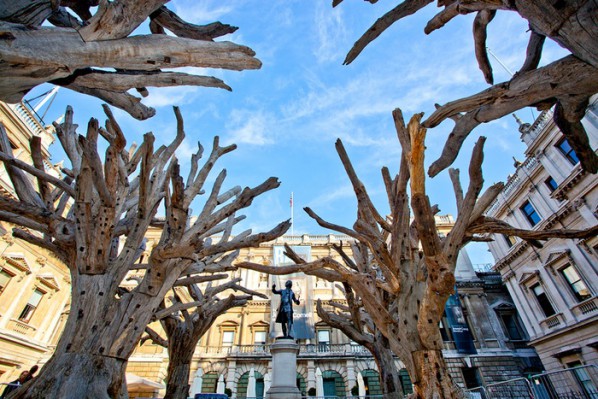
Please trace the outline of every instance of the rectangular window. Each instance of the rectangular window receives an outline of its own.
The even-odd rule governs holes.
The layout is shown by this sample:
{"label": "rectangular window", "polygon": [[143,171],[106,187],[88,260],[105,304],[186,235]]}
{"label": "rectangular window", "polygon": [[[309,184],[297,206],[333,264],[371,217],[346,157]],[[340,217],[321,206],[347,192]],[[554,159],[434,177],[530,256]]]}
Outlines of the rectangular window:
{"label": "rectangular window", "polygon": [[551,193],[555,191],[558,187],[558,184],[550,175],[544,182],[549,189]]}
{"label": "rectangular window", "polygon": [[541,218],[540,217],[533,206],[530,202],[531,201],[525,201],[521,207],[520,208],[520,209],[526,218],[530,223],[533,226],[540,222]]}
{"label": "rectangular window", "polygon": [[266,338],[267,334],[266,331],[256,331],[254,334],[254,344],[257,345],[264,345],[266,342]]}
{"label": "rectangular window", "polygon": [[25,323],[29,323],[42,298],[44,294],[41,290],[36,289],[31,296],[23,310],[21,312],[18,318],[21,321]]}
{"label": "rectangular window", "polygon": [[572,148],[565,137],[558,142],[556,146],[560,151],[567,159],[570,163],[574,165],[578,163],[579,159],[575,152]]}
{"label": "rectangular window", "polygon": [[230,347],[233,345],[234,341],[234,331],[223,331],[222,336],[222,346],[225,347]]}
{"label": "rectangular window", "polygon": [[449,342],[453,341],[452,333],[451,332],[449,327],[448,329],[448,321],[445,313],[439,323],[440,333],[442,338],[444,342]]}
{"label": "rectangular window", "polygon": [[549,317],[557,313],[548,298],[543,288],[540,284],[536,284],[531,288],[545,316]]}
{"label": "rectangular window", "polygon": [[330,331],[328,330],[318,330],[318,343],[322,343],[329,344],[330,342]]}
{"label": "rectangular window", "polygon": [[318,347],[318,351],[322,352],[326,352],[329,351],[330,339],[330,331],[328,330],[318,330],[317,333]]}
{"label": "rectangular window", "polygon": [[0,270],[0,294],[2,293],[8,284],[10,280],[13,276],[5,271],[6,270]]}
{"label": "rectangular window", "polygon": [[512,236],[510,236],[503,234],[503,237],[509,248],[510,248],[517,243],[516,238]]}
{"label": "rectangular window", "polygon": [[482,382],[478,372],[477,367],[462,367],[462,371],[465,387],[469,389],[476,388],[482,386]]}
{"label": "rectangular window", "polygon": [[500,315],[508,337],[511,340],[523,340],[524,338],[515,315],[510,313],[504,313]]}
{"label": "rectangular window", "polygon": [[571,290],[578,302],[581,302],[591,297],[591,293],[585,283],[581,278],[576,269],[572,265],[568,265],[564,268],[559,270],[561,274],[565,280],[568,284]]}

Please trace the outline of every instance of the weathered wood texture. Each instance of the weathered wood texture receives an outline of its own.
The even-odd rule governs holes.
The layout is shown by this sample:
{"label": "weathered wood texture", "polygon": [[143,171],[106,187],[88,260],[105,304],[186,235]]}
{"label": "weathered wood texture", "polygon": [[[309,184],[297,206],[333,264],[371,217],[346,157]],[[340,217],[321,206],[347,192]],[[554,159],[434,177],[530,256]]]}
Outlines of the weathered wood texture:
{"label": "weathered wood texture", "polygon": [[[496,119],[527,106],[534,106],[541,110],[556,104],[560,112],[555,114],[555,122],[567,138],[579,157],[583,168],[590,173],[598,173],[598,157],[591,147],[585,130],[579,121],[583,116],[580,105],[586,102],[598,89],[598,0],[537,1],[465,0],[448,1],[438,0],[437,5],[443,9],[430,20],[424,29],[426,34],[441,28],[452,19],[463,14],[476,13],[473,26],[476,59],[486,81],[493,84],[492,70],[486,49],[487,27],[497,12],[514,11],[529,22],[530,38],[524,64],[510,81],[498,84],[476,95],[453,101],[439,108],[423,125],[434,127],[448,118],[455,120],[457,124],[448,138],[441,157],[431,165],[428,173],[433,176],[450,166],[457,156],[463,142],[472,130],[480,124]],[[433,0],[405,0],[376,21],[357,41],[348,53],[344,63],[349,64],[373,41],[396,22],[428,6]],[[550,38],[571,52],[570,56],[552,63],[543,68],[537,69],[545,38]],[[333,1],[333,7],[341,2]]]}
{"label": "weathered wood texture", "polygon": [[[160,318],[161,325],[167,338],[162,337],[148,326],[146,330],[147,334],[141,341],[149,340],[168,349],[169,362],[166,376],[167,385],[164,399],[187,399],[189,395],[189,382],[191,361],[199,340],[209,329],[218,316],[223,314],[231,308],[242,306],[255,296],[267,299],[265,295],[239,285],[240,278],[216,285],[212,283],[223,278],[228,275],[208,274],[209,283],[202,288],[198,284],[192,282],[185,284],[185,292],[180,292],[183,288],[173,288],[169,307],[165,300],[156,315]],[[230,292],[227,297],[224,294],[231,291],[239,291],[244,294],[236,295]],[[185,301],[183,297],[187,297],[190,301]]]}
{"label": "weathered wood texture", "polygon": [[[281,223],[269,232],[254,234],[249,231],[232,238],[229,231],[245,216],[236,214],[250,205],[255,197],[279,186],[277,178],[270,178],[256,187],[221,191],[226,175],[224,170],[216,177],[211,190],[206,183],[219,158],[236,149],[235,145],[221,147],[216,136],[210,153],[205,154],[201,145],[191,161],[191,169],[186,181],[180,176],[175,151],[185,136],[182,116],[175,107],[177,125],[176,136],[171,144],[154,149],[154,136],[147,132],[140,147],[127,149],[124,134],[106,105],[107,123],[102,129],[96,119],[90,119],[85,136],[77,134],[72,110],[68,107],[64,123],[55,125],[59,139],[71,163],[70,169],[64,168],[65,178],[61,180],[46,174],[38,161],[31,165],[14,159],[6,132],[0,128],[0,154],[15,188],[17,198],[2,197],[0,201],[0,219],[15,224],[13,235],[50,251],[70,268],[72,290],[71,309],[63,332],[54,354],[28,389],[16,390],[14,398],[110,398],[125,397],[124,372],[127,360],[168,292],[175,286],[225,277],[238,250],[275,239],[288,229],[289,222]],[[190,214],[190,203],[205,191],[209,193],[197,218]],[[162,226],[160,238],[146,247],[146,234],[150,225]],[[99,139],[105,139],[109,144],[103,157],[98,153]],[[124,281],[134,269],[137,285],[130,287]],[[32,145],[33,160],[39,158],[39,145]],[[209,237],[220,234],[222,238],[214,241]],[[166,217],[156,217],[162,208]],[[142,254],[144,263],[139,263]]]}
{"label": "weathered wood texture", "polygon": [[[351,245],[352,258],[336,247],[342,261],[327,257],[306,264],[288,246],[286,252],[296,265],[273,267],[243,261],[236,266],[279,275],[301,271],[331,281],[342,282],[348,295],[348,309],[340,309],[343,313],[321,313],[323,319],[336,324],[350,336],[362,334],[366,343],[370,336],[363,333],[365,326],[371,323],[388,341],[388,346],[406,366],[412,380],[416,398],[461,398],[463,393],[452,381],[442,356],[442,341],[438,327],[447,299],[454,291],[455,279],[454,274],[459,250],[469,242],[483,238],[476,234],[505,232],[536,243],[551,237],[589,237],[598,233],[598,227],[584,231],[523,231],[484,217],[483,212],[501,191],[503,183],[495,184],[482,193],[483,181],[481,168],[483,157],[483,136],[474,146],[469,169],[469,185],[465,191],[461,187],[458,170],[451,173],[456,194],[458,213],[454,226],[446,237],[438,235],[434,216],[439,210],[431,205],[426,193],[426,180],[424,167],[425,129],[420,122],[422,114],[414,115],[406,127],[400,109],[392,112],[402,151],[399,173],[392,178],[388,168],[383,168],[382,174],[387,190],[390,213],[388,218],[383,218],[372,203],[364,185],[360,181],[341,142],[337,141],[336,148],[356,194],[358,206],[357,218],[352,229],[327,222],[309,208],[304,209],[319,225],[348,235],[355,240]],[[411,195],[406,191],[409,184]]]}
{"label": "weathered wood texture", "polygon": [[[353,341],[365,347],[372,355],[376,363],[380,377],[382,393],[386,399],[398,399],[403,398],[401,382],[399,376],[399,372],[394,360],[394,354],[391,349],[389,341],[376,326],[373,321],[360,305],[361,300],[352,289],[346,281],[340,289],[344,292],[347,302],[347,306],[334,301],[329,301],[325,306],[320,299],[317,303],[317,312],[322,321],[332,327],[340,330]],[[341,252],[342,256],[346,255]]]}
{"label": "weathered wood texture", "polygon": [[[238,70],[261,68],[261,63],[250,48],[227,42],[214,42],[215,38],[234,32],[237,28],[217,22],[203,26],[189,24],[165,7],[166,0],[141,1],[137,0],[96,1],[0,0],[0,101],[18,102],[33,88],[45,82],[50,82],[79,92],[97,97],[112,105],[123,109],[139,120],[154,116],[155,111],[142,103],[140,98],[126,92],[134,88],[144,97],[148,95],[147,85],[156,87],[189,85],[231,89],[218,78],[183,73],[163,72],[163,68],[199,67]],[[150,21],[151,34],[130,36],[146,19]],[[80,19],[67,12],[64,8],[70,8]],[[46,21],[53,23],[54,27],[41,24]],[[94,15],[90,8],[99,4]],[[174,36],[164,34],[166,30],[172,32]]]}

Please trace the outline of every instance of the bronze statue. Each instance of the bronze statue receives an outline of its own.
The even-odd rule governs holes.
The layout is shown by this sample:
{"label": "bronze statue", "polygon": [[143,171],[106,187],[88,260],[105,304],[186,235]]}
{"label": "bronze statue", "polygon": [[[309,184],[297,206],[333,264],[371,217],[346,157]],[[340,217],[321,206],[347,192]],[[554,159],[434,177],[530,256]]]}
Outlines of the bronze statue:
{"label": "bronze statue", "polygon": [[275,294],[281,295],[281,300],[277,316],[275,321],[282,324],[283,338],[294,338],[291,334],[293,323],[293,308],[292,301],[299,306],[300,302],[296,297],[291,288],[292,286],[292,281],[288,280],[285,284],[285,290],[276,290],[276,285],[272,284],[272,292]]}

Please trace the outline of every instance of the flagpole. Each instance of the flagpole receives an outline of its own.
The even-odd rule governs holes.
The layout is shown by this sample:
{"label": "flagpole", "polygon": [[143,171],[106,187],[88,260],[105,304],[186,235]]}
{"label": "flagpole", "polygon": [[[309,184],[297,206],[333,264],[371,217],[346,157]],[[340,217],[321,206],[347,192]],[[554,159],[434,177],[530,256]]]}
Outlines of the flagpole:
{"label": "flagpole", "polygon": [[290,200],[291,216],[291,236],[294,236],[294,205],[293,196],[293,192],[291,192]]}

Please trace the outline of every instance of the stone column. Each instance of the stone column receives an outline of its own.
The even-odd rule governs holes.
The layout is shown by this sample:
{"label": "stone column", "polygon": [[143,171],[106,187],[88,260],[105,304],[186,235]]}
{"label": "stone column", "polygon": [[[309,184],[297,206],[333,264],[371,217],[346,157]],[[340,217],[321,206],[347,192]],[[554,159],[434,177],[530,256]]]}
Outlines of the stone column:
{"label": "stone column", "polygon": [[352,396],[351,391],[352,387],[356,385],[357,385],[357,379],[354,366],[354,362],[353,359],[347,359],[346,363],[347,377],[348,385],[346,388],[347,392],[347,396]]}
{"label": "stone column", "polygon": [[315,364],[313,360],[308,360],[307,365],[307,391],[311,388],[316,388],[315,368]]}
{"label": "stone column", "polygon": [[228,371],[226,379],[226,388],[228,388],[233,392],[231,393],[236,394],[237,388],[235,380],[236,372],[236,360],[229,360],[228,367]]}
{"label": "stone column", "polygon": [[278,339],[270,346],[270,351],[272,355],[272,380],[270,389],[266,394],[266,399],[301,399],[301,393],[296,385],[297,366],[296,359],[299,352],[299,345],[292,339]]}

